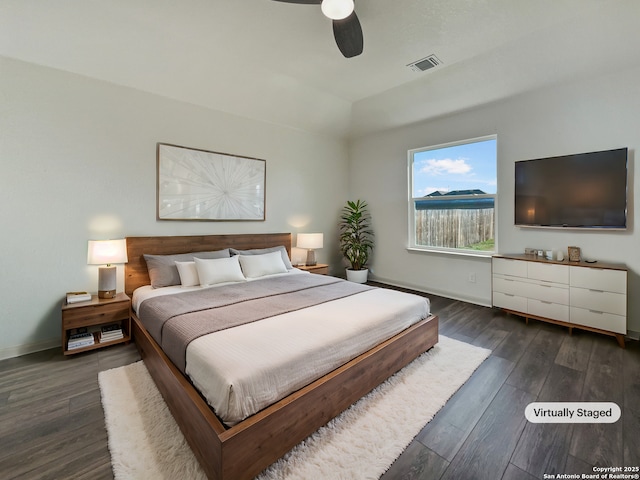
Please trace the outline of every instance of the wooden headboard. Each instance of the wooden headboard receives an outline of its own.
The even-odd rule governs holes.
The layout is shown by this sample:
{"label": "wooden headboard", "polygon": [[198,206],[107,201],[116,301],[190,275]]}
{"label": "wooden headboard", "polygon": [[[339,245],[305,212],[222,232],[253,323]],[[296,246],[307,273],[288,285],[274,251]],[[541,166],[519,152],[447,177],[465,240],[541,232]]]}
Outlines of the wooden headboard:
{"label": "wooden headboard", "polygon": [[143,237],[126,237],[128,262],[125,266],[125,293],[131,296],[134,290],[141,286],[150,284],[147,268],[143,255],[148,254],[163,255],[218,250],[231,247],[241,250],[272,247],[284,245],[291,257],[291,233],[268,233],[266,234],[239,234],[192,236],[165,236]]}

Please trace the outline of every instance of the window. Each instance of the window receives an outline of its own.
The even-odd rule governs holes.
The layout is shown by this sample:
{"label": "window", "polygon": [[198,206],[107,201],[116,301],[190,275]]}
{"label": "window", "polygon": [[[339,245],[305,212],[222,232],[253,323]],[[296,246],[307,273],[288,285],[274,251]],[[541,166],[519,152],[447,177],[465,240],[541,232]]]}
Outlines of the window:
{"label": "window", "polygon": [[496,135],[409,151],[409,247],[418,249],[488,254],[494,253],[495,239],[496,170]]}

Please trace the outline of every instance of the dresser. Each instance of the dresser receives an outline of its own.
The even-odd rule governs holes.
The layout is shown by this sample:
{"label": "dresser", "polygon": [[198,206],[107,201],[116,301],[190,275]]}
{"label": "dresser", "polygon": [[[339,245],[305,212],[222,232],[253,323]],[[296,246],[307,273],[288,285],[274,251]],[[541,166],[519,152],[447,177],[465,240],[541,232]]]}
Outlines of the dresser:
{"label": "dresser", "polygon": [[627,331],[627,270],[624,265],[614,264],[559,261],[553,261],[530,255],[497,255],[492,258],[492,305],[528,319],[536,319],[566,326],[570,329],[577,328],[615,336],[620,346],[624,348],[624,337]]}

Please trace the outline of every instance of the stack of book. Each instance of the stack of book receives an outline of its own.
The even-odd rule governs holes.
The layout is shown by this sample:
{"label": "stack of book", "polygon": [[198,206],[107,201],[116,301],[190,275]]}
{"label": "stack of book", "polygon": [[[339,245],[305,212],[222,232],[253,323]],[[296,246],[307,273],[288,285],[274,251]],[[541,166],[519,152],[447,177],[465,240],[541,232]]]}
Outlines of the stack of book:
{"label": "stack of book", "polygon": [[68,346],[68,350],[72,350],[89,346],[94,345],[94,337],[92,333],[88,332],[82,333],[76,333],[69,336]]}
{"label": "stack of book", "polygon": [[87,301],[91,300],[92,296],[87,292],[67,292],[66,296],[66,300],[67,304],[71,304],[81,302]]}
{"label": "stack of book", "polygon": [[102,326],[100,334],[100,343],[108,342],[120,339],[124,337],[122,329],[121,324],[117,323],[115,324],[111,324]]}

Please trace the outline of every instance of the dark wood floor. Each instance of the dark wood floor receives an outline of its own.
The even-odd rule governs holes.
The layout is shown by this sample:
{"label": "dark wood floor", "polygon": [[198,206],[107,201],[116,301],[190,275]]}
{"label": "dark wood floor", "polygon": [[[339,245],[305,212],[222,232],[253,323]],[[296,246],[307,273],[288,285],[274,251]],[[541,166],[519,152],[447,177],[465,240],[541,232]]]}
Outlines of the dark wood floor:
{"label": "dark wood floor", "polygon": [[[524,480],[544,478],[544,474],[571,473],[592,473],[593,466],[634,466],[640,464],[640,344],[628,341],[626,350],[619,348],[613,338],[575,330],[571,337],[566,329],[538,322],[525,323],[522,319],[496,310],[430,295],[433,312],[440,316],[440,334],[493,350],[492,354],[416,438],[382,479]],[[97,377],[99,371],[131,363],[140,359],[133,345],[123,345],[65,358],[58,348],[0,362],[0,478],[5,479],[113,479]],[[622,408],[622,417],[616,424],[530,424],[524,417],[525,406],[532,401],[614,401]]]}

